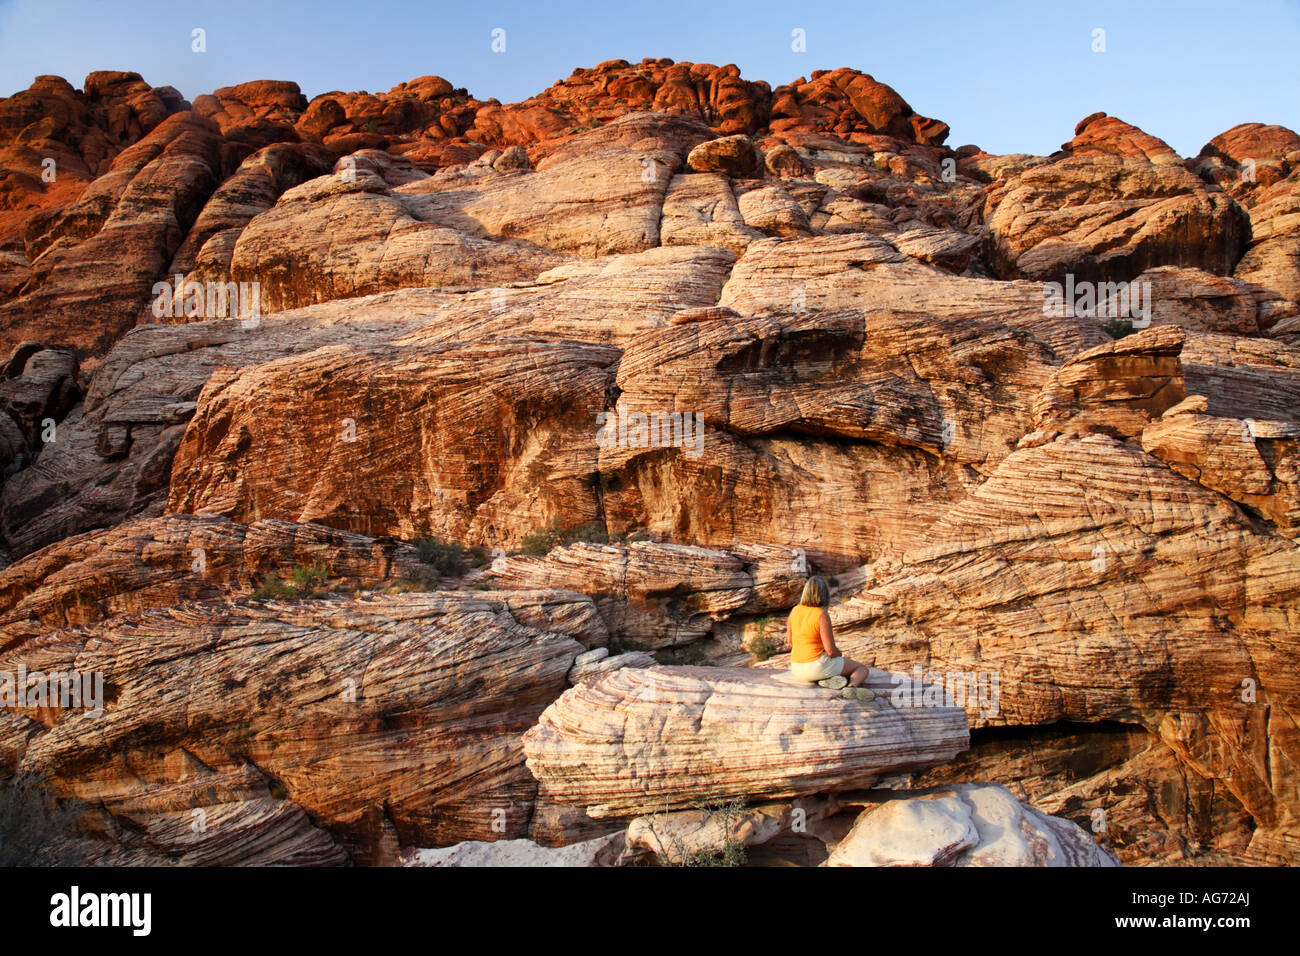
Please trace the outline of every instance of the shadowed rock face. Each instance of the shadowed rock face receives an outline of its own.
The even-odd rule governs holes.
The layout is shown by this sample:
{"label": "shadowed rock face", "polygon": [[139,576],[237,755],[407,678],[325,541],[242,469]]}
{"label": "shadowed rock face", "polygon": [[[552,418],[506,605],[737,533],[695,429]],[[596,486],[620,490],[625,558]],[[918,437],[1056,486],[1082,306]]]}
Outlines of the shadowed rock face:
{"label": "shadowed rock face", "polygon": [[[524,103],[481,102],[440,77],[420,77],[382,94],[328,92],[308,102],[292,81],[259,80],[185,100],[132,74],[91,74],[81,92],[50,76],[0,106],[0,669],[90,669],[105,675],[105,712],[0,703],[0,770],[75,798],[100,862],[395,863],[405,849],[502,839],[585,845],[562,859],[674,862],[672,844],[722,832],[702,806],[722,794],[751,797],[744,840],[757,861],[1107,863],[1093,836],[1127,863],[1300,861],[1296,772],[1300,601],[1300,258],[1295,247],[1300,138],[1282,127],[1243,123],[1184,161],[1156,136],[1097,112],[1052,156],[998,156],[945,145],[947,128],[868,75],[838,68],[772,88],[730,67],[649,60],[584,68]],[[869,705],[781,682],[786,614],[810,573],[830,578],[844,652],[876,663]],[[1052,289],[1133,282],[1143,309],[1128,315],[1055,301]],[[955,841],[887,847],[880,821],[937,812]],[[1027,836],[1029,850],[986,841],[972,792]],[[899,680],[943,689],[931,706],[907,707]],[[972,678],[982,694],[948,702],[949,673]],[[815,835],[791,831],[794,809],[817,821]]]}

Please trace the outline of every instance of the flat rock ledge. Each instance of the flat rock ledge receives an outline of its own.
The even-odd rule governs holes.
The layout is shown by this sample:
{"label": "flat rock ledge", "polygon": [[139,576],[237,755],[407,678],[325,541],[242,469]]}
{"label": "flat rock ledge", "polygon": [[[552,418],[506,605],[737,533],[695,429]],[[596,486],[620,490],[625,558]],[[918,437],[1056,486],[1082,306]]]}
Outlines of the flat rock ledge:
{"label": "flat rock ledge", "polygon": [[762,800],[868,788],[883,776],[924,769],[948,762],[970,746],[965,712],[955,707],[898,708],[889,703],[890,674],[874,670],[868,684],[878,695],[870,702],[850,700],[815,685],[795,683],[786,673],[745,668],[697,667],[624,668],[571,688],[551,704],[523,738],[527,767],[542,785],[540,793],[555,803],[583,806],[590,818],[621,817],[692,808],[706,801],[736,798]]}

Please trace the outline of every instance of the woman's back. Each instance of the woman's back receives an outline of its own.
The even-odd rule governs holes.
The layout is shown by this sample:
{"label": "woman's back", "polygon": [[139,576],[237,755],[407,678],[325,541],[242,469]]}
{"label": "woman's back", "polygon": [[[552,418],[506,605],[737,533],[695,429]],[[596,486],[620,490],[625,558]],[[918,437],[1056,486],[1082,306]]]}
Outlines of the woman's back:
{"label": "woman's back", "polygon": [[798,663],[814,661],[824,653],[820,632],[821,618],[825,608],[799,604],[793,608],[790,615],[791,647],[791,661]]}

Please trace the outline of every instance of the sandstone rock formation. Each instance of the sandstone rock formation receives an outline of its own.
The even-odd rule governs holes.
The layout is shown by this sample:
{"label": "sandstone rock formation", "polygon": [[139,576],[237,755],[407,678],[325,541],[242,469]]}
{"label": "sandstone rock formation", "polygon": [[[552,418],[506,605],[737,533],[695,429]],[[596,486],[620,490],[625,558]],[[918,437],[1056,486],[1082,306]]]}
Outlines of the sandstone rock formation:
{"label": "sandstone rock formation", "polygon": [[1268,635],[1294,633],[1300,588],[1295,543],[1260,527],[1225,497],[1176,474],[1158,460],[1106,436],[1094,435],[1027,446],[1005,459],[996,474],[931,528],[932,544],[891,567],[875,568],[875,581],[833,614],[849,656],[875,654],[879,666],[903,671],[918,665],[926,675],[986,673],[999,679],[997,708],[981,708],[970,694],[964,698],[973,724],[1032,725],[1060,721],[1134,720],[1164,741],[1201,776],[1213,779],[1256,818],[1260,842],[1294,840],[1290,789],[1293,693],[1286,654]]}
{"label": "sandstone rock formation", "polygon": [[[47,75],[0,107],[0,668],[101,671],[105,712],[0,704],[0,786],[33,779],[77,805],[93,862],[269,863],[690,862],[740,844],[751,862],[1109,862],[1098,840],[1127,863],[1293,863],[1300,859],[1296,661],[1300,616],[1300,135],[1260,122],[1233,127],[1184,160],[1154,134],[1096,112],[1056,154],[999,156],[944,144],[949,130],[866,73],[822,69],[775,89],[726,66],[649,59],[583,68],[522,103],[485,102],[433,75],[379,93],[331,91],[308,100],[291,80],[255,80],[185,100],[131,73],[91,73],[81,89]],[[810,573],[829,577],[841,646],[877,664],[869,705],[783,681],[784,617]],[[932,815],[953,838],[927,842],[899,820]],[[746,799],[726,828],[703,805]],[[993,817],[1025,835],[1025,842],[992,840]]]}
{"label": "sandstone rock formation", "polygon": [[1170,265],[1198,267],[1217,274],[1229,274],[1241,256],[1250,233],[1248,216],[1230,196],[1187,171],[1167,144],[1102,114],[1082,120],[1060,159],[1024,170],[1004,183],[995,184],[986,197],[983,212],[988,231],[990,263],[1002,278],[1027,278],[1062,281],[1067,273],[1088,281],[1129,281],[1149,267]]}
{"label": "sandstone rock formation", "polygon": [[[944,762],[968,747],[963,713],[952,707],[895,708],[880,698],[864,704],[812,685],[799,685],[781,675],[746,669],[685,667],[618,670],[594,682],[573,687],[548,708],[523,740],[529,769],[540,782],[542,795],[555,803],[584,807],[590,817],[627,816],[686,808],[704,799],[768,799],[866,787],[883,776]],[[868,687],[888,688],[887,675],[875,674]]]}
{"label": "sandstone rock formation", "polygon": [[[521,625],[500,603],[467,595],[431,594],[314,601],[296,607],[244,600],[186,604],[73,629],[57,629],[0,655],[4,670],[101,672],[108,703],[102,712],[11,706],[0,734],[0,762],[7,770],[40,767],[63,790],[89,805],[92,820],[121,861],[185,863],[395,861],[399,844],[425,846],[525,834],[536,783],[523,767],[520,736],[565,685],[565,676],[582,645],[570,638]],[[280,837],[277,855],[221,825],[230,816],[259,836],[272,824],[245,818],[245,810],[260,808],[270,821],[282,817],[298,829],[295,838]]]}
{"label": "sandstone rock formation", "polygon": [[692,171],[699,173],[721,173],[733,178],[747,179],[761,177],[765,164],[762,153],[747,136],[737,134],[701,143],[693,148],[687,158],[687,164]]}
{"label": "sandstone rock formation", "polygon": [[1114,866],[1118,863],[1078,825],[1043,813],[1016,800],[1003,786],[968,784],[916,794],[901,793],[863,811],[848,834],[830,851],[827,866]]}
{"label": "sandstone rock formation", "polygon": [[793,605],[806,575],[795,570],[802,560],[797,552],[779,547],[738,547],[730,552],[640,541],[629,546],[599,546],[580,544],[553,551],[543,558],[514,556],[498,559],[483,577],[498,588],[579,590],[592,596],[610,633],[619,635],[623,642],[651,648],[691,643],[707,636],[717,621],[739,614],[760,615]]}
{"label": "sandstone rock formation", "polygon": [[353,586],[372,585],[414,570],[420,564],[414,547],[391,540],[376,540],[318,525],[297,525],[273,519],[244,526],[216,516],[169,515],[70,537],[0,571],[0,625],[11,635],[25,628],[83,626],[111,616],[254,590],[268,573],[290,574],[295,566],[321,564],[325,576]]}

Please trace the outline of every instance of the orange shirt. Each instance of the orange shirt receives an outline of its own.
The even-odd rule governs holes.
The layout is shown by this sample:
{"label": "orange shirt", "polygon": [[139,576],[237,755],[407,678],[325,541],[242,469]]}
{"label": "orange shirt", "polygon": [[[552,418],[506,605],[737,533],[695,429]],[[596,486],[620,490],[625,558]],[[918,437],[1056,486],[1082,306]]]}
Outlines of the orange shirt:
{"label": "orange shirt", "polygon": [[791,663],[812,662],[825,653],[820,634],[820,621],[824,608],[799,605],[792,609],[790,616],[791,644]]}

